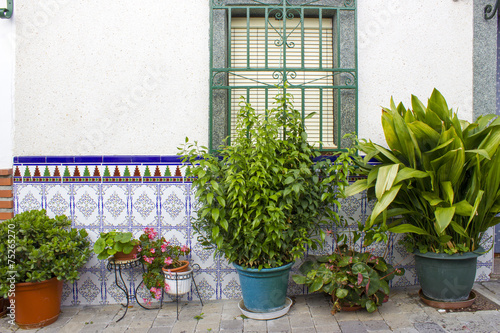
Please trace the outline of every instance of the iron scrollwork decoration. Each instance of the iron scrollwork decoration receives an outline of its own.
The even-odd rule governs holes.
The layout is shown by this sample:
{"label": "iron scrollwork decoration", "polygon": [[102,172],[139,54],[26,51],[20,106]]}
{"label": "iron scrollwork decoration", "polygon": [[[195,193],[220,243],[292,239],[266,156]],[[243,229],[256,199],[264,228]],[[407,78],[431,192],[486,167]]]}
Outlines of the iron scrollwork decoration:
{"label": "iron scrollwork decoration", "polygon": [[13,11],[13,1],[15,0],[7,0],[7,8],[0,8],[0,18],[5,19],[9,19],[12,17]]}
{"label": "iron scrollwork decoration", "polygon": [[491,4],[486,6],[484,9],[484,16],[485,20],[489,20],[493,18],[497,14],[500,1],[500,0],[496,0],[496,2],[494,8]]}

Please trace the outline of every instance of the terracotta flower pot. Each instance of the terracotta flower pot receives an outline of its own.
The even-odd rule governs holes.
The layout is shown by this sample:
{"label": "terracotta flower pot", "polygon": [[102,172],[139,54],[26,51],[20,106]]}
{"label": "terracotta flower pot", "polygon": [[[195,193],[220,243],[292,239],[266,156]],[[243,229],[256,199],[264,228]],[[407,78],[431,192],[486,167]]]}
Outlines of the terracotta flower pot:
{"label": "terracotta flower pot", "polygon": [[32,329],[46,326],[51,324],[57,320],[60,313],[60,309],[63,285],[63,281],[60,281],[54,278],[40,282],[17,283],[15,286],[15,296],[12,298],[15,302],[15,320],[18,326],[24,329]]}
{"label": "terracotta flower pot", "polygon": [[117,261],[126,261],[133,260],[137,258],[138,250],[139,245],[135,245],[132,250],[131,253],[127,254],[126,254],[122,252],[118,252],[114,254],[114,259]]}
{"label": "terracotta flower pot", "polygon": [[182,260],[180,261],[182,265],[180,267],[168,269],[165,265],[162,269],[165,274],[167,274],[170,272],[184,272],[188,271],[189,263],[190,262]]}

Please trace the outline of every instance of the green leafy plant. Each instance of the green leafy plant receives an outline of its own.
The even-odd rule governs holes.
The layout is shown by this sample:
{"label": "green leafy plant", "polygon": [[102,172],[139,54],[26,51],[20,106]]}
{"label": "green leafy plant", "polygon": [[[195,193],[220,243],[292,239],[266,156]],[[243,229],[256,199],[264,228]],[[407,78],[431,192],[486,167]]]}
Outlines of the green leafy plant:
{"label": "green leafy plant", "polygon": [[138,255],[145,268],[143,275],[143,283],[150,292],[152,297],[156,299],[160,299],[162,293],[162,289],[168,291],[170,287],[165,282],[162,268],[173,269],[182,266],[179,256],[184,256],[190,254],[190,249],[186,246],[171,245],[164,237],[159,237],[158,233],[152,228],[146,227],[143,233],[139,238],[141,243]]}
{"label": "green leafy plant", "polygon": [[[358,146],[366,155],[360,169],[368,178],[356,182],[347,189],[347,194],[352,195],[368,189],[368,196],[377,200],[365,227],[368,242],[379,239],[386,231],[407,234],[406,244],[423,252],[457,253],[477,250],[487,229],[499,223],[500,218],[495,216],[500,212],[500,118],[494,115],[481,116],[472,123],[458,119],[457,114],[450,109],[440,91],[434,90],[426,106],[416,97],[412,95],[412,109],[406,109],[401,102],[397,107],[392,99],[390,108],[384,108],[382,114],[382,124],[388,148],[365,140],[360,141]],[[367,162],[373,158],[379,163],[372,165]]]}
{"label": "green leafy plant", "polygon": [[121,232],[114,230],[105,233],[101,232],[99,237],[96,241],[93,248],[94,252],[98,255],[97,258],[101,260],[106,259],[111,256],[118,252],[122,252],[125,254],[130,254],[135,246],[140,244],[139,240],[133,239],[132,232]]}
{"label": "green leafy plant", "polygon": [[206,247],[216,249],[215,254],[222,254],[231,262],[248,267],[261,268],[279,267],[303,256],[307,248],[316,249],[324,242],[325,234],[320,228],[325,219],[335,220],[339,217],[333,208],[338,204],[336,192],[347,184],[346,165],[334,162],[327,158],[317,160],[321,154],[308,143],[301,112],[294,109],[291,94],[278,94],[275,99],[275,108],[259,113],[242,98],[235,132],[231,139],[231,144],[220,147],[216,154],[210,154],[206,147],[188,143],[187,137],[185,146],[180,148],[184,163],[189,166],[191,176],[196,176],[193,182],[199,207],[196,219],[191,223],[199,236],[198,240]]}
{"label": "green leafy plant", "polygon": [[[353,250],[355,243],[361,238],[361,232],[350,230],[346,220],[342,218],[339,227],[344,228],[344,232],[339,233],[329,232],[334,237],[334,241],[338,245],[333,254],[317,257],[310,256],[298,269],[304,275],[294,275],[293,279],[296,283],[307,285],[309,292],[322,291],[332,296],[333,305],[332,314],[346,306],[350,307],[357,306],[364,308],[369,312],[374,312],[389,295],[389,283],[396,275],[401,276],[405,272],[403,268],[396,268],[390,264],[382,257],[376,257],[368,252],[362,253]],[[362,224],[358,223],[359,229],[363,228]]]}
{"label": "green leafy plant", "polygon": [[11,219],[0,224],[0,253],[4,254],[0,258],[0,295],[7,296],[11,283],[30,282],[41,282],[55,277],[59,280],[63,280],[73,282],[79,278],[79,269],[87,263],[91,250],[87,232],[83,229],[70,228],[72,221],[63,215],[52,218],[46,215],[46,210],[32,210],[18,214]]}

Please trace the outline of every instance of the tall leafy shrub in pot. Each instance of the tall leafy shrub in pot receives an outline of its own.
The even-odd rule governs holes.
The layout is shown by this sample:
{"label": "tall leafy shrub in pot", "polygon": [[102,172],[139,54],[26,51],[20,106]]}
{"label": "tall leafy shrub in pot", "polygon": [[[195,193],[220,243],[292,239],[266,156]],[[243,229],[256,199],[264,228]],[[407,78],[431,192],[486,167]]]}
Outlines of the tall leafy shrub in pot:
{"label": "tall leafy shrub in pot", "polygon": [[[307,135],[304,129],[301,113],[293,108],[290,94],[276,96],[275,108],[260,114],[242,99],[235,132],[230,145],[223,146],[216,154],[210,154],[206,148],[187,143],[182,149],[183,161],[189,165],[191,174],[197,177],[193,182],[199,206],[197,218],[192,222],[202,244],[216,249],[216,254],[221,254],[238,268],[247,272],[278,268],[288,265],[280,291],[271,293],[280,301],[268,307],[274,309],[284,305],[290,264],[303,255],[307,248],[316,249],[325,240],[325,233],[320,229],[324,216],[335,220],[339,218],[331,206],[339,204],[335,195],[337,186],[345,187],[347,171],[343,172],[344,165],[332,163],[328,158],[314,162],[320,156],[307,141]],[[243,289],[244,302],[248,309],[252,310]],[[262,312],[267,310],[255,309]]]}
{"label": "tall leafy shrub in pot", "polygon": [[[500,118],[493,115],[482,116],[472,123],[462,120],[450,109],[440,91],[434,90],[426,108],[416,97],[412,96],[412,110],[406,108],[400,103],[397,107],[391,99],[391,107],[383,109],[382,122],[388,149],[369,141],[361,141],[357,147],[366,154],[362,171],[368,176],[346,189],[349,196],[364,190],[377,201],[365,227],[368,232],[368,239],[380,239],[385,231],[407,234],[405,241],[410,251],[415,250],[418,269],[422,257],[429,257],[433,260],[446,259],[455,267],[457,259],[470,257],[469,264],[474,272],[466,274],[462,268],[453,268],[458,274],[447,272],[434,272],[433,275],[441,275],[442,279],[468,275],[468,281],[460,281],[453,287],[437,287],[434,292],[426,290],[422,282],[437,286],[437,282],[424,275],[418,274],[425,296],[446,301],[461,300],[467,297],[474,280],[476,254],[462,255],[468,252],[482,252],[480,245],[486,230],[500,222],[500,218],[495,216],[500,212]],[[380,162],[374,166],[367,163],[372,158]],[[432,264],[440,271],[445,263]]]}

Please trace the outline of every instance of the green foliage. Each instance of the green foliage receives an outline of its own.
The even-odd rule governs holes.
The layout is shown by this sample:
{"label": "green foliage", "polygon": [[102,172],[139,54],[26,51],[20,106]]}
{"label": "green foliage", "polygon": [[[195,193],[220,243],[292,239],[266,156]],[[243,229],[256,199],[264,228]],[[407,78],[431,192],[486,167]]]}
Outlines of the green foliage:
{"label": "green foliage", "polygon": [[309,292],[322,291],[332,296],[333,304],[332,314],[339,311],[342,306],[360,306],[373,313],[382,303],[386,295],[389,295],[389,281],[393,279],[395,275],[404,275],[404,269],[398,269],[387,263],[383,257],[376,257],[368,253],[360,253],[349,249],[347,245],[338,246],[334,254],[311,259],[304,262],[299,269],[303,275],[294,275],[293,280],[299,284],[307,284]]}
{"label": "green foliage", "polygon": [[[500,211],[500,118],[494,115],[481,116],[473,123],[458,119],[457,114],[452,111],[439,91],[434,90],[426,108],[416,97],[412,96],[412,110],[406,108],[400,103],[397,107],[392,99],[390,108],[383,108],[382,123],[389,150],[373,142],[361,141],[358,146],[360,150],[367,153],[361,170],[368,177],[348,187],[347,194],[352,195],[368,189],[368,196],[377,200],[365,227],[368,232],[368,242],[388,231],[407,234],[406,242],[411,247],[425,251],[452,253],[474,251],[479,247],[485,231],[500,222],[500,217],[495,217]],[[377,166],[366,163],[373,158],[380,162]]]}
{"label": "green foliage", "polygon": [[278,267],[302,257],[307,248],[315,249],[323,243],[325,235],[320,228],[325,218],[335,221],[339,218],[333,208],[339,205],[337,193],[347,185],[347,166],[350,161],[346,156],[334,163],[328,158],[316,160],[321,156],[307,141],[307,135],[303,126],[302,114],[293,107],[291,94],[279,94],[275,99],[275,107],[264,114],[259,114],[242,98],[235,132],[231,139],[231,145],[222,146],[216,155],[210,154],[207,148],[186,142],[180,153],[183,157],[183,162],[189,166],[191,175],[198,177],[193,181],[199,206],[196,219],[192,223],[201,243],[208,248],[216,248],[215,254],[222,254],[231,262],[247,267],[262,268]]}
{"label": "green foliage", "polygon": [[132,252],[134,246],[139,244],[139,240],[133,239],[131,232],[119,232],[115,230],[105,233],[101,232],[99,237],[96,241],[93,248],[94,252],[98,255],[97,258],[101,260],[106,259],[111,256],[118,252],[123,252],[124,254],[128,254]]}
{"label": "green foliage", "polygon": [[72,221],[63,215],[52,218],[48,217],[45,210],[33,210],[18,214],[13,218],[0,224],[0,267],[0,295],[7,296],[10,288],[11,277],[15,275],[15,283],[26,282],[39,282],[56,277],[60,280],[73,282],[79,278],[79,270],[87,261],[91,252],[87,231],[70,228]]}
{"label": "green foliage", "polygon": [[139,251],[138,255],[145,268],[143,275],[143,280],[144,284],[151,294],[152,298],[159,299],[164,288],[168,291],[170,287],[165,282],[164,276],[162,268],[171,269],[180,267],[182,264],[179,257],[189,255],[190,249],[186,246],[180,246],[171,244],[163,237],[159,237],[158,233],[152,228],[146,227],[143,234],[139,237],[140,243]]}

